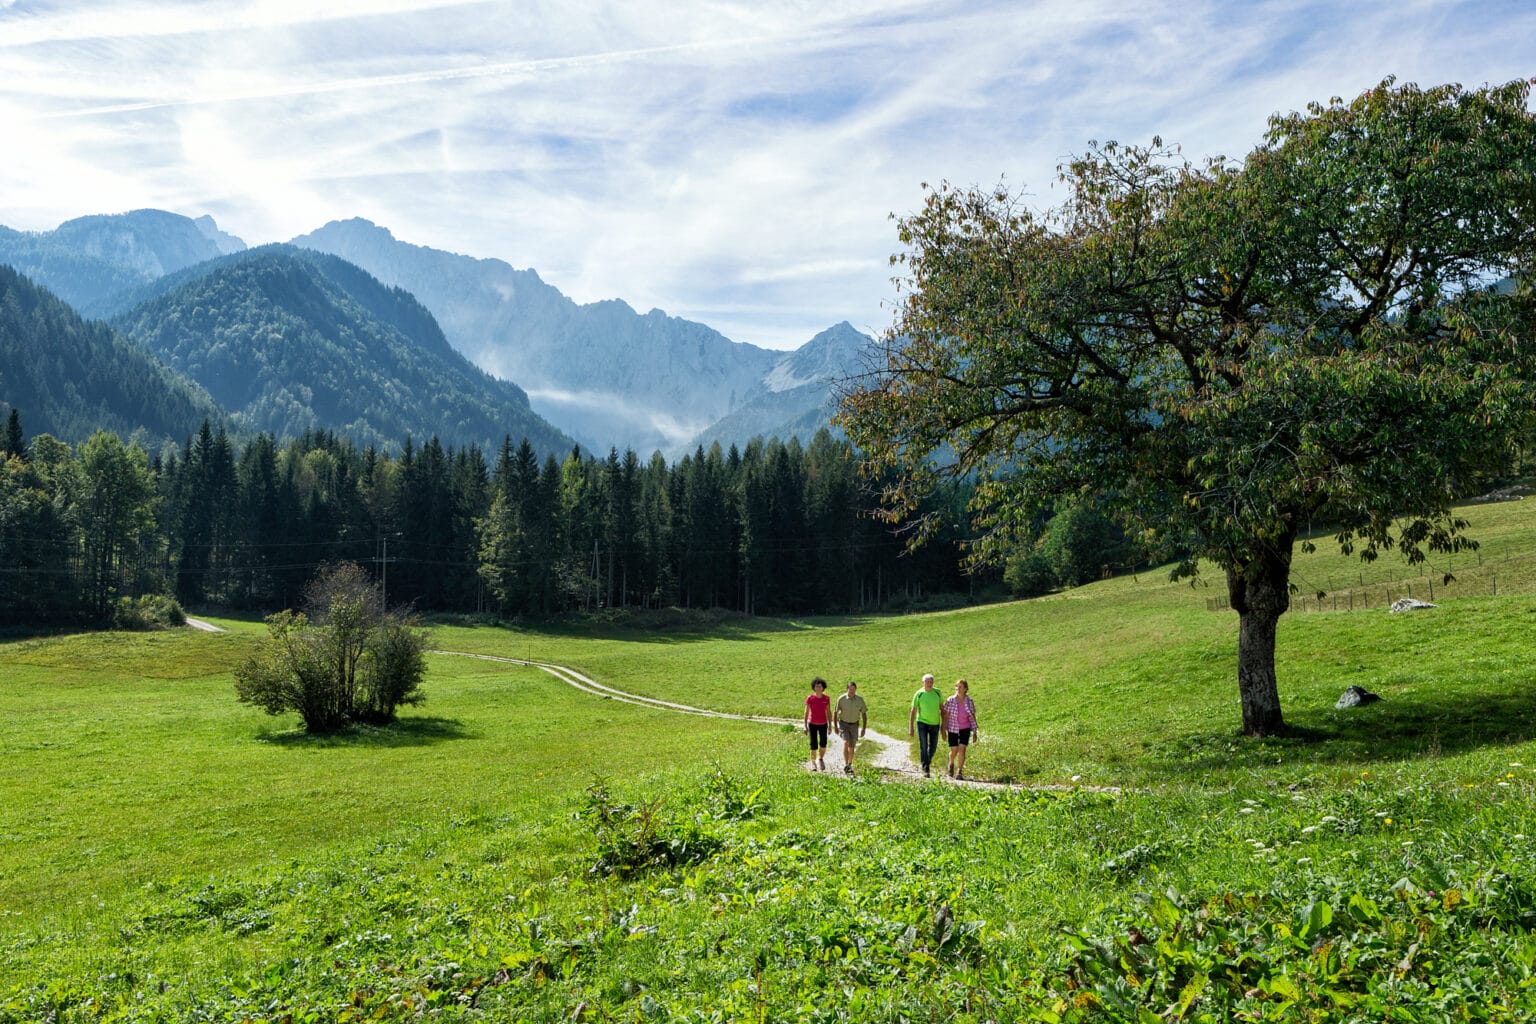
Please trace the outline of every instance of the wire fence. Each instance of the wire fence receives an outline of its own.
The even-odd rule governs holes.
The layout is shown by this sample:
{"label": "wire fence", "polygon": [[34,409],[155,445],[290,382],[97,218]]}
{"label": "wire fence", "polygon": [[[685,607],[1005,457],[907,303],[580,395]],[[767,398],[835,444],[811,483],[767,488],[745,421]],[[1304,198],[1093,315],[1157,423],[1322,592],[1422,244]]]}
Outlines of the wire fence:
{"label": "wire fence", "polygon": [[[1356,571],[1353,578],[1335,577],[1320,585],[1300,574],[1293,574],[1292,582],[1295,587],[1289,610],[1299,612],[1348,612],[1388,608],[1396,601],[1406,598],[1433,603],[1467,597],[1484,597],[1536,591],[1536,552],[1508,550],[1496,556],[1480,550],[1457,556],[1457,564],[1405,566],[1385,569],[1385,579],[1371,579],[1372,569],[1364,568]],[[1227,611],[1231,606],[1227,594],[1206,597],[1207,611]]]}

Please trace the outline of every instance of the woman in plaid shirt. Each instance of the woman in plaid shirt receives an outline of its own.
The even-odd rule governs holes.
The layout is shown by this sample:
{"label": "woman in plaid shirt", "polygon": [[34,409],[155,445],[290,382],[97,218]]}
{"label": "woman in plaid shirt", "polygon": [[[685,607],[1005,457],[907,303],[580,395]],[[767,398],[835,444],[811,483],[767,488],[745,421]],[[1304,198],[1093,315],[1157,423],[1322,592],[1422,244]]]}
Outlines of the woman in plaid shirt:
{"label": "woman in plaid shirt", "polygon": [[943,721],[949,747],[949,776],[965,780],[964,769],[968,744],[974,740],[979,743],[979,727],[974,704],[968,695],[968,683],[964,678],[956,682],[954,696],[946,699],[942,706]]}

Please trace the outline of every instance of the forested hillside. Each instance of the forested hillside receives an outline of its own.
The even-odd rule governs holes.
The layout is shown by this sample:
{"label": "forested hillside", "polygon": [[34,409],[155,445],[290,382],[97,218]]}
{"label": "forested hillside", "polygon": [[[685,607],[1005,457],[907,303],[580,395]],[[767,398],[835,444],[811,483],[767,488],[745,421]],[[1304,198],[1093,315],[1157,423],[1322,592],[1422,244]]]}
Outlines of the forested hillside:
{"label": "forested hillside", "polygon": [[203,389],[166,367],[140,345],[119,335],[102,323],[83,320],[71,307],[11,268],[0,264],[0,414],[12,408],[22,411],[31,429],[71,441],[82,441],[99,428],[125,435],[143,431],[153,443],[184,440],[204,418],[221,419],[221,413]]}
{"label": "forested hillside", "polygon": [[670,316],[655,308],[643,315],[618,298],[579,305],[530,270],[517,270],[499,259],[482,260],[398,241],[387,229],[356,218],[329,224],[291,243],[353,261],[384,281],[406,288],[434,313],[453,345],[478,365],[527,389],[540,414],[581,438],[623,448],[675,450],[740,402],[778,362],[782,354],[730,340],[707,325]]}
{"label": "forested hillside", "polygon": [[490,461],[480,448],[404,441],[396,457],[322,430],[282,443],[263,433],[241,448],[228,434],[205,423],[182,449],[162,459],[104,432],[74,450],[49,437],[0,439],[0,622],[89,621],[102,615],[119,597],[172,591],[184,602],[268,611],[291,606],[321,563],[363,561],[387,581],[388,600],[425,609],[542,616],[581,609],[685,607],[800,614],[909,606],[936,593],[969,590],[975,582],[962,575],[958,542],[967,494],[957,489],[934,507],[946,525],[939,538],[916,556],[903,556],[901,541],[864,513],[871,500],[858,484],[853,450],[824,431],[808,446],[756,441],[741,450],[701,449],[670,467],[658,456],[644,463],[631,451],[601,459],[573,449],[562,461],[506,439]]}
{"label": "forested hillside", "polygon": [[505,435],[527,436],[540,453],[566,452],[573,442],[531,411],[522,389],[480,371],[450,347],[429,312],[404,290],[386,287],[355,266],[332,256],[270,245],[204,264],[156,281],[140,303],[112,322],[208,389],[244,429],[288,438],[314,430],[337,430],[362,445],[387,446],[407,436],[438,436],[448,443],[492,445]]}

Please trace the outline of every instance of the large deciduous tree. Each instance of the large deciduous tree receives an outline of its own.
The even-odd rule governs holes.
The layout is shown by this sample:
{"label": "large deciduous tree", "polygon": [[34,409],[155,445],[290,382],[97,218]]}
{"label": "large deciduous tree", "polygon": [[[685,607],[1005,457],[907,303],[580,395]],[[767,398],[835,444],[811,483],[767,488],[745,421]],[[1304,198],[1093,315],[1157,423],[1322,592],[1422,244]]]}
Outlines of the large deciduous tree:
{"label": "large deciduous tree", "polygon": [[157,498],[146,454],[135,444],[125,446],[116,435],[99,430],[80,446],[79,457],[83,487],[79,507],[91,605],[95,615],[104,619],[115,596],[126,591],[142,592],[147,587],[145,553],[156,542],[154,511]]}
{"label": "large deciduous tree", "polygon": [[1330,524],[1342,550],[1370,558],[1397,544],[1411,561],[1471,544],[1451,508],[1477,475],[1506,462],[1533,408],[1533,307],[1529,278],[1536,251],[1536,130],[1526,82],[1469,90],[1453,85],[1424,89],[1390,80],[1358,97],[1272,118],[1264,142],[1243,161],[1190,165],[1155,139],[1149,148],[1097,144],[1063,170],[1066,201],[1046,213],[1033,212],[1007,191],[937,187],[919,212],[899,221],[901,303],[880,366],[849,386],[840,418],[873,473],[886,478],[885,514],[917,522],[920,497],[944,477],[977,476],[978,559],[1004,557],[1045,504],[1062,495],[1089,493],[1179,557],[1176,575],[1193,576],[1201,559],[1219,566],[1239,617],[1238,676],[1244,732],[1262,736],[1284,728],[1274,666],[1277,620],[1289,607],[1292,550],[1310,524]]}

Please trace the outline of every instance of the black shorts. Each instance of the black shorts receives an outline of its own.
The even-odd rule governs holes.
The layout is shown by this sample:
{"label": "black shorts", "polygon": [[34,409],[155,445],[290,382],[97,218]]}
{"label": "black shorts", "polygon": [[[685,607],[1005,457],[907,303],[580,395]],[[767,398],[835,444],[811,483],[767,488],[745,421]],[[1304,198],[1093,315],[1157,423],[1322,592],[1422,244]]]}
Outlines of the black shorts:
{"label": "black shorts", "polygon": [[947,742],[949,746],[967,746],[970,742],[972,731],[971,729],[963,729],[956,732],[947,732]]}
{"label": "black shorts", "polygon": [[808,727],[810,746],[811,751],[827,748],[828,743],[828,724],[824,723],[820,724],[811,723]]}

